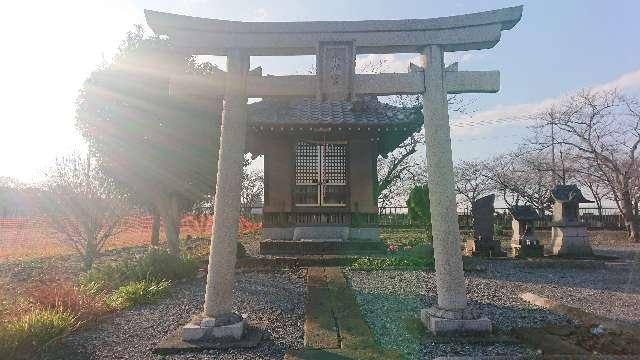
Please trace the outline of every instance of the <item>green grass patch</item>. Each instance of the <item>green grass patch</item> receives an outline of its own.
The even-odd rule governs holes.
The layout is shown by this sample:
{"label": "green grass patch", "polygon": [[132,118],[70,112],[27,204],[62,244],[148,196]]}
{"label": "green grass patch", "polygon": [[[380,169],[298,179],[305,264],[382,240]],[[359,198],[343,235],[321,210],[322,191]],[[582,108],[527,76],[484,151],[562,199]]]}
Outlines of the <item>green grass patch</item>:
{"label": "green grass patch", "polygon": [[154,248],[150,250],[143,256],[132,261],[128,260],[100,265],[95,267],[80,278],[80,282],[85,288],[102,289],[116,289],[126,284],[148,280],[156,281],[169,280],[173,281],[195,277],[198,273],[199,265],[197,261],[191,257],[184,255],[178,256],[170,254],[166,250]]}
{"label": "green grass patch", "polygon": [[2,354],[2,358],[11,359],[23,359],[32,358],[36,354],[45,350],[46,347],[59,338],[79,325],[78,317],[69,312],[57,309],[55,310],[48,310],[36,309],[16,319],[0,325],[0,354]]}
{"label": "green grass patch", "polygon": [[414,316],[407,316],[402,318],[402,321],[406,329],[408,334],[417,341],[422,342],[424,336],[426,332],[426,328],[420,319]]}
{"label": "green grass patch", "polygon": [[374,258],[365,257],[354,260],[350,267],[352,270],[367,271],[383,270],[389,268],[402,268],[419,270],[423,269],[430,268],[430,264],[426,261],[422,259],[406,257],[406,258],[393,257],[383,258]]}
{"label": "green grass patch", "polygon": [[171,285],[171,282],[166,280],[158,281],[144,280],[146,281],[133,282],[118,288],[112,294],[106,298],[105,303],[109,308],[118,310],[125,309],[129,309],[137,305],[154,303],[169,293]]}
{"label": "green grass patch", "polygon": [[395,252],[390,254],[386,257],[361,257],[354,260],[350,266],[350,270],[369,271],[383,270],[389,268],[401,268],[409,270],[414,270],[433,269],[434,265],[433,250],[431,246],[427,245],[401,248]]}
{"label": "green grass patch", "polygon": [[423,228],[380,228],[380,239],[388,245],[394,244],[400,246],[418,246],[432,243],[432,235]]}

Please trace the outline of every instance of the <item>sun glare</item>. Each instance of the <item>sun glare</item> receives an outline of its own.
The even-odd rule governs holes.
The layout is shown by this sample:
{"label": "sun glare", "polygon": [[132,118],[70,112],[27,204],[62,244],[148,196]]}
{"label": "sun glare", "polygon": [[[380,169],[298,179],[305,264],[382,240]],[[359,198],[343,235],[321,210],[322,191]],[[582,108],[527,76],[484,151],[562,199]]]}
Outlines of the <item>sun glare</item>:
{"label": "sun glare", "polygon": [[74,129],[75,98],[84,80],[95,67],[110,58],[127,31],[132,29],[132,24],[145,22],[142,14],[125,1],[64,1],[60,2],[40,2],[36,5],[30,2],[14,2],[4,10],[7,15],[0,24],[8,52],[4,54],[0,71],[0,90],[2,98],[6,100],[0,108],[0,174],[8,173],[24,181],[37,181],[57,155],[84,148],[84,142]]}

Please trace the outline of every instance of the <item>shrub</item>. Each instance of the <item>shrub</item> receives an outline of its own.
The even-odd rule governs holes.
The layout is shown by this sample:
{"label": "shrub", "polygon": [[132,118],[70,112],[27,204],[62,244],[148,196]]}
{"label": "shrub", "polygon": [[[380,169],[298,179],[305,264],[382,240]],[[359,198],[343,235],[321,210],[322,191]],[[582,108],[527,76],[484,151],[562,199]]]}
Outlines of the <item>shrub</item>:
{"label": "shrub", "polygon": [[78,318],[74,315],[67,311],[58,309],[54,310],[48,309],[36,309],[31,312],[20,317],[15,320],[0,325],[0,352],[4,358],[12,359],[21,358],[33,358],[34,354],[42,351],[51,343],[79,325]]}
{"label": "shrub", "polygon": [[117,263],[112,263],[96,266],[81,277],[81,283],[85,286],[98,286],[103,289],[116,289],[123,285],[133,282],[137,282],[145,280],[177,280],[196,277],[199,267],[199,263],[189,256],[178,256],[171,254],[165,250],[153,248],[143,256],[133,261],[127,260]]}
{"label": "shrub", "polygon": [[133,282],[118,288],[104,301],[109,308],[116,309],[128,309],[140,304],[147,304],[156,302],[160,298],[165,296],[169,293],[171,282],[166,280],[158,281],[144,280],[146,281]]}
{"label": "shrub", "polygon": [[65,311],[78,317],[80,321],[93,320],[97,318],[108,311],[103,302],[104,296],[101,292],[81,287],[75,286],[69,282],[58,281],[56,282],[40,283],[34,284],[26,288],[24,292],[29,300],[36,308],[54,310],[60,310]]}
{"label": "shrub", "polygon": [[431,218],[430,207],[429,190],[428,185],[417,186],[412,189],[406,203],[408,208],[408,214],[412,222],[423,226],[425,230],[429,230],[431,226]]}
{"label": "shrub", "polygon": [[[200,242],[189,247],[185,249],[185,253],[187,253],[192,259],[197,260],[203,260],[208,259],[210,252],[210,243],[208,239],[206,242]],[[238,242],[236,255],[238,259],[243,258],[248,256],[245,246],[240,242]]]}
{"label": "shrub", "polygon": [[258,222],[253,222],[249,220],[244,217],[241,217],[239,223],[239,233],[242,235],[257,235],[262,229],[262,223]]}
{"label": "shrub", "polygon": [[177,256],[172,254],[162,249],[153,248],[142,257],[136,261],[133,270],[131,281],[150,280],[178,280],[196,277],[199,267],[199,263],[187,255]]}
{"label": "shrub", "polygon": [[133,267],[133,263],[127,260],[123,260],[122,262],[116,263],[107,263],[99,265],[95,265],[91,270],[80,276],[80,283],[82,287],[99,291],[114,289],[127,282],[134,272]]}

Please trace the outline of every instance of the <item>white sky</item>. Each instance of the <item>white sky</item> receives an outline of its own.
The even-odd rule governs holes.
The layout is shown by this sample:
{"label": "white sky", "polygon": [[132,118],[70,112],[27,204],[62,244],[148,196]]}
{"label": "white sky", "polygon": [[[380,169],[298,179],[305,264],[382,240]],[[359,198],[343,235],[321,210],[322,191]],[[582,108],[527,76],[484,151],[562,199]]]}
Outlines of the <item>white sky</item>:
{"label": "white sky", "polygon": [[[5,1],[1,6],[0,32],[4,35],[0,65],[0,176],[11,176],[26,182],[39,181],[45,169],[53,163],[56,157],[85,147],[74,127],[75,99],[84,80],[104,59],[109,60],[127,31],[133,29],[133,24],[144,24],[143,7],[210,17],[211,8],[222,17],[244,20],[268,20],[299,19],[302,15],[290,12],[312,11],[316,3],[307,2],[300,8],[259,8],[251,13],[203,0],[183,0],[172,2],[153,2],[137,3],[132,0],[92,0],[34,1]],[[638,59],[631,50],[623,58],[605,50],[593,56],[579,58],[581,53],[593,51],[591,41],[574,50],[575,59],[563,57],[558,65],[549,62],[539,69],[534,67],[509,69],[514,62],[529,60],[536,63],[548,58],[538,49],[526,54],[516,47],[523,43],[548,49],[546,55],[555,52],[547,43],[537,44],[533,40],[521,41],[517,37],[541,38],[539,23],[547,19],[542,16],[535,16],[535,11],[545,11],[538,2],[526,6],[523,22],[509,32],[498,47],[486,51],[448,54],[447,61],[459,61],[461,70],[502,69],[503,89],[499,94],[479,95],[478,111],[470,118],[452,118],[453,151],[456,159],[483,156],[504,150],[518,142],[524,133],[525,123],[512,122],[475,126],[457,126],[463,122],[478,122],[517,117],[540,109],[580,86],[617,87],[628,90],[640,88],[640,66],[629,59]],[[262,65],[266,74],[305,73],[314,58],[300,59],[293,57],[284,59],[252,58],[253,66]],[[405,71],[409,61],[416,61],[415,54],[385,55],[390,71]],[[542,76],[552,84],[542,92],[530,85]],[[625,33],[628,41],[625,45],[635,50],[639,43],[633,44],[639,34]],[[551,22],[549,28],[557,38],[562,31],[571,31],[571,26],[556,29]],[[457,13],[476,11],[474,3],[460,9]],[[374,14],[366,14],[371,18],[385,18],[384,8]],[[579,65],[589,69],[575,74],[569,71]],[[415,16],[430,17],[429,6],[424,6],[424,13]],[[616,27],[601,27],[598,31],[616,32]],[[598,18],[602,9],[593,9],[590,14]],[[605,61],[607,66],[603,67],[597,60]],[[409,17],[414,14],[403,14],[398,17]],[[617,37],[608,37],[613,41],[619,41]],[[581,39],[577,34],[572,39]],[[356,6],[349,3],[343,6]]]}
{"label": "white sky", "polygon": [[0,31],[3,35],[2,56],[0,68],[0,97],[3,101],[0,107],[0,175],[12,176],[25,181],[33,181],[41,178],[44,169],[54,162],[56,156],[84,148],[83,141],[74,128],[75,99],[84,80],[93,69],[103,62],[103,57],[110,58],[127,31],[132,29],[132,24],[144,22],[143,14],[130,6],[129,2],[116,0],[94,2],[74,0],[58,1],[14,1],[9,4],[3,3]]}

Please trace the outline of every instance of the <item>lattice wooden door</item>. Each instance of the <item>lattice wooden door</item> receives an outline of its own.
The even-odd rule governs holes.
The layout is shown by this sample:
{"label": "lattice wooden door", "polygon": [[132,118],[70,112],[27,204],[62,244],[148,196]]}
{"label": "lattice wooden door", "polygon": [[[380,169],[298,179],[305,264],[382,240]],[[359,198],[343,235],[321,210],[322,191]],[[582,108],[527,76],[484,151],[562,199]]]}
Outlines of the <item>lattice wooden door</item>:
{"label": "lattice wooden door", "polygon": [[297,206],[345,206],[347,198],[347,142],[323,142],[299,141],[296,146],[295,169],[295,182],[294,200]]}

